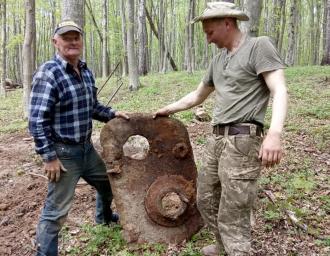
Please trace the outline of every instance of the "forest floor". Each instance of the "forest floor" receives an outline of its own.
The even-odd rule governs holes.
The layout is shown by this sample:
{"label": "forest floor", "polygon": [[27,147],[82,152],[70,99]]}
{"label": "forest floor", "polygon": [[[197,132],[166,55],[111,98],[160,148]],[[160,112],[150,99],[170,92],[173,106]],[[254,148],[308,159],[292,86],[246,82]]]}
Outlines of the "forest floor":
{"label": "forest floor", "polygon": [[[0,196],[0,255],[33,255],[35,228],[44,200],[47,189],[47,180],[37,174],[42,174],[40,162],[34,155],[33,143],[25,132],[0,137],[0,184],[2,192]],[[256,223],[253,230],[253,247],[256,255],[330,255],[330,246],[322,246],[323,240],[317,239],[312,235],[307,234],[301,229],[293,225],[285,214],[281,215],[280,208],[272,207],[264,191],[265,189],[270,190],[283,200],[280,190],[275,185],[270,183],[259,189],[259,194],[256,213]],[[94,190],[89,186],[83,183],[77,187],[74,203],[66,224],[66,229],[71,238],[66,241],[62,239],[61,247],[69,254],[70,248],[86,242],[79,239],[84,234],[81,230],[82,223],[93,225],[93,219],[95,203]],[[329,207],[326,215],[322,215],[322,202],[316,201],[321,195],[330,196],[330,184],[318,183],[318,188],[308,195],[301,191],[303,197],[314,197],[310,205],[300,202],[300,211],[308,209],[309,216],[301,220],[311,227],[319,229],[318,237],[330,237],[330,227]],[[295,147],[288,137],[285,142],[286,148],[294,148],[299,157],[295,162],[300,164],[305,158],[305,154],[313,153],[314,171],[321,181],[323,176],[328,174],[325,169],[330,166],[328,154],[316,151],[313,147],[309,146],[304,135],[294,139]],[[192,142],[197,141],[200,137],[209,132],[209,126],[201,122],[187,126]],[[276,179],[276,174],[290,171],[290,164],[282,163],[278,169],[264,169],[263,178]],[[203,146],[193,143],[196,161],[202,155]],[[298,184],[301,188],[311,185]],[[317,218],[321,214],[322,219]]]}
{"label": "forest floor", "polygon": [[[276,167],[263,170],[259,183],[258,198],[254,212],[255,222],[253,229],[253,255],[278,255],[325,256],[330,254],[330,180],[329,114],[327,110],[330,84],[322,82],[323,78],[318,77],[308,80],[305,91],[294,86],[299,82],[307,79],[299,74],[287,82],[292,90],[290,105],[295,106],[289,114],[283,141],[285,155],[282,162]],[[47,190],[47,181],[43,176],[41,160],[34,154],[34,144],[24,128],[17,131],[0,133],[0,256],[15,255],[19,256],[35,254],[35,229]],[[201,247],[213,241],[212,235],[204,228],[187,243],[166,247],[159,245],[145,245],[138,248],[128,248],[120,236],[120,224],[109,228],[94,225],[95,191],[89,186],[81,182],[77,187],[73,206],[60,236],[60,247],[61,255],[164,255],[197,256]],[[185,122],[193,148],[197,166],[200,165],[207,136],[210,132],[209,123],[199,122],[192,120],[186,121],[187,116],[175,116]],[[97,125],[93,140],[97,149],[101,150],[98,141],[100,126]],[[5,125],[3,115],[1,125]],[[275,203],[270,200],[273,195]],[[150,96],[150,89],[146,95]]]}

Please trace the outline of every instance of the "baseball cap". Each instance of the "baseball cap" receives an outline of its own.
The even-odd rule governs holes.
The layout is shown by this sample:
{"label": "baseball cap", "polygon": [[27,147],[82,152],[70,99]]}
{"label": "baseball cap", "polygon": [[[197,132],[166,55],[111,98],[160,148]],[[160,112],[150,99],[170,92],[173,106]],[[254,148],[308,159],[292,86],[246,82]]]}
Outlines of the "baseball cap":
{"label": "baseball cap", "polygon": [[79,34],[83,34],[83,32],[81,28],[75,22],[71,20],[65,20],[58,24],[54,32],[54,34],[56,34],[61,35],[70,31],[75,31],[81,33]]}

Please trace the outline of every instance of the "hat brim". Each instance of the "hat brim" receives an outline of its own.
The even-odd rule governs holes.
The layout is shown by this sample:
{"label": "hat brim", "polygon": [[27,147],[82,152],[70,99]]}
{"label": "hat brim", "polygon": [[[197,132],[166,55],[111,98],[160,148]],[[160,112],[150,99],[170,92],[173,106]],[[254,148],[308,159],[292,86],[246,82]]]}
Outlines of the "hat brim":
{"label": "hat brim", "polygon": [[202,15],[194,18],[190,23],[192,23],[192,24],[197,22],[206,20],[210,19],[223,18],[236,18],[237,20],[244,21],[248,21],[249,19],[249,18],[246,14],[242,13],[238,14],[222,15],[217,14],[211,15]]}
{"label": "hat brim", "polygon": [[78,28],[74,26],[66,26],[61,28],[60,28],[55,31],[55,34],[61,35],[71,31],[74,31],[79,33],[82,34],[82,33],[81,29]]}

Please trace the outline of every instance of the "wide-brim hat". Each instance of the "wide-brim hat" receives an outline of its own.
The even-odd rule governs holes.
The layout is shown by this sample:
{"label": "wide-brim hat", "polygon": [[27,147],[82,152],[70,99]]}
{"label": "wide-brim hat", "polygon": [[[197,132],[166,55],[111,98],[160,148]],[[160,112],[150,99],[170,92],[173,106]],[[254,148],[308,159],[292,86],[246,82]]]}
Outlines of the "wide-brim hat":
{"label": "wide-brim hat", "polygon": [[54,32],[54,34],[56,34],[61,35],[66,33],[70,31],[75,31],[81,34],[83,34],[83,32],[80,26],[75,23],[74,21],[70,20],[66,20],[60,23],[59,23]]}
{"label": "wide-brim hat", "polygon": [[225,2],[208,2],[206,8],[201,15],[194,18],[191,22],[192,23],[198,22],[199,21],[203,21],[209,19],[220,18],[224,18],[228,17],[235,18],[242,21],[248,21],[249,17],[233,3]]}

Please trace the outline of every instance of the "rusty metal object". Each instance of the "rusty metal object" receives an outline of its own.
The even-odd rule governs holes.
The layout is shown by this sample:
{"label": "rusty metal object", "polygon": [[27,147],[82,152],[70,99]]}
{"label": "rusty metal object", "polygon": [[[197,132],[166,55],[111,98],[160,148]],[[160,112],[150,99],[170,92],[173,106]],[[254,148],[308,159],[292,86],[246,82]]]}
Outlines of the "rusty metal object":
{"label": "rusty metal object", "polygon": [[[121,217],[124,238],[129,242],[144,243],[178,243],[188,239],[202,227],[202,220],[196,206],[196,182],[197,172],[187,130],[180,121],[171,118],[163,117],[153,119],[151,115],[139,114],[131,114],[129,121],[116,118],[107,123],[101,131],[100,139],[103,150],[102,156],[106,163],[117,209]],[[149,151],[144,160],[133,159],[123,154],[123,146],[128,139],[136,134],[145,137],[149,143]]]}

